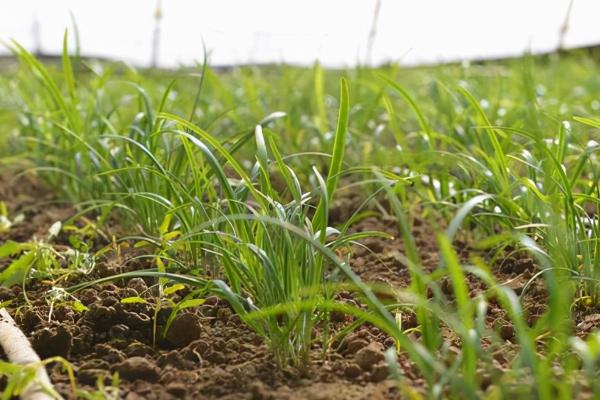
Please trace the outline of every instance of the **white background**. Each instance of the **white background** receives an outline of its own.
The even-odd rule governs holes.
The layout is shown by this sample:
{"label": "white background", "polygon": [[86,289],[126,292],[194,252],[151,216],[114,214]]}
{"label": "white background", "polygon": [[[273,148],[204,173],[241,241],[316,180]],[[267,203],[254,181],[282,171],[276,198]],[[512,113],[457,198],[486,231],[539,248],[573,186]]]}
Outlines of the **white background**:
{"label": "white background", "polygon": [[[161,66],[174,66],[191,63],[202,58],[202,39],[208,47],[212,64],[279,62],[310,64],[317,58],[329,66],[345,66],[367,61],[367,41],[376,0],[163,0],[159,60]],[[471,58],[520,54],[526,50],[547,51],[557,47],[559,34],[570,0],[382,0],[371,61],[375,64],[388,61],[398,61],[404,64],[427,63]],[[70,12],[74,15],[79,29],[83,54],[117,58],[139,65],[147,65],[151,58],[152,37],[156,0],[0,0],[0,40],[14,38],[31,50],[35,48],[34,21],[38,21],[40,48],[47,53],[60,52],[63,30],[72,26]],[[573,46],[600,43],[600,0],[574,0],[569,31],[566,36],[566,45]]]}

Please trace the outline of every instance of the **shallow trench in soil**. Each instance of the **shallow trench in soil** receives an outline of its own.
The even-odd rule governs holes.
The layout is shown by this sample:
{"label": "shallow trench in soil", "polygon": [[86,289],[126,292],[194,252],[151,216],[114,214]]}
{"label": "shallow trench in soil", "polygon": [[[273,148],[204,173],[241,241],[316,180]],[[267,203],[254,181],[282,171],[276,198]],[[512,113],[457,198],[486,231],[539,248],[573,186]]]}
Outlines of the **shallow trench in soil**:
{"label": "shallow trench in soil", "polygon": [[[88,310],[78,312],[71,307],[55,306],[51,314],[46,294],[52,283],[43,281],[31,282],[24,293],[20,286],[0,287],[0,302],[14,300],[8,308],[41,357],[62,356],[74,366],[78,391],[95,390],[98,379],[110,385],[114,371],[120,374],[120,398],[133,399],[386,399],[403,398],[395,382],[389,379],[383,351],[395,343],[380,330],[367,323],[335,343],[325,353],[318,345],[312,350],[310,367],[277,367],[262,339],[243,324],[226,303],[214,297],[207,298],[204,304],[178,314],[166,336],[153,343],[153,307],[145,304],[121,304],[123,298],[141,296],[152,302],[153,279],[134,278],[84,289],[76,295]],[[25,213],[25,221],[0,235],[0,245],[7,240],[22,241],[45,237],[50,226],[73,215],[76,210],[59,202],[39,181],[26,175],[14,181],[7,174],[0,176],[0,199],[8,205],[10,215]],[[401,239],[384,240],[372,238],[353,248],[351,255],[351,267],[365,282],[385,282],[401,289],[409,284],[409,271],[398,256],[404,251]],[[489,306],[487,323],[501,336],[501,344],[489,347],[494,360],[494,371],[481,371],[482,375],[489,375],[489,382],[509,364],[516,351],[513,341],[514,331],[504,312],[492,302]],[[505,258],[492,268],[498,281],[518,291],[536,271],[533,259],[523,256]],[[88,280],[117,273],[150,267],[137,260],[128,262],[137,253],[131,249],[123,252],[110,251],[104,254],[91,274],[80,278]],[[433,229],[423,220],[415,216],[413,232],[425,270],[433,271],[439,262]],[[381,230],[400,237],[395,219],[383,216],[367,218],[356,224],[352,230]],[[531,323],[542,313],[545,299],[544,289],[541,283],[528,291],[524,305]],[[58,391],[67,398],[75,398],[65,370],[58,364],[49,364],[48,371]],[[399,366],[405,377],[404,383],[420,391],[425,385],[416,368],[404,355],[399,354]],[[347,195],[334,205],[332,215],[342,221],[361,200]],[[577,316],[582,336],[598,324],[599,314]],[[354,320],[351,316],[333,314],[333,329],[338,332]],[[461,260],[467,261],[474,252],[467,243],[454,242]],[[415,317],[407,312],[402,314],[402,326],[406,329],[416,326]],[[476,279],[468,277],[472,296],[486,289]],[[458,339],[444,330],[444,337],[452,351],[460,346]],[[163,309],[157,317],[158,332],[163,327],[171,310]],[[68,237],[61,235],[54,242],[55,246],[68,245]],[[113,223],[106,228],[111,234],[119,235],[119,226]],[[99,248],[107,244],[100,236],[94,244]],[[441,283],[442,291],[450,293],[449,284]],[[9,260],[0,260],[0,270],[8,265]],[[340,293],[350,301],[355,301],[349,293]],[[190,289],[185,289],[174,296],[184,296]],[[418,333],[412,333],[414,340],[419,340]]]}

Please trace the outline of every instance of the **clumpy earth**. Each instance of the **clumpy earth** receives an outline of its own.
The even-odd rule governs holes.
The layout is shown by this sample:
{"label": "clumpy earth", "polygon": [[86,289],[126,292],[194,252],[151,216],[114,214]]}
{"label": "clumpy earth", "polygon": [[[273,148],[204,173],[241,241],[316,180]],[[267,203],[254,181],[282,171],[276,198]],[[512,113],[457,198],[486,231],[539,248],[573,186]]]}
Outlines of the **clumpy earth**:
{"label": "clumpy earth", "polygon": [[[117,398],[134,399],[403,399],[401,389],[390,377],[383,350],[395,345],[394,341],[376,327],[366,324],[337,341],[324,353],[318,345],[312,350],[310,366],[280,368],[274,361],[264,341],[243,323],[225,302],[215,297],[205,298],[205,303],[178,313],[166,335],[162,334],[172,309],[167,306],[156,311],[156,282],[151,279],[134,278],[90,287],[75,294],[82,306],[75,306],[71,297],[49,297],[53,282],[33,281],[24,289],[20,286],[0,289],[0,302],[12,300],[9,310],[42,358],[60,356],[69,362],[75,372],[76,388],[75,393],[64,367],[61,363],[48,364],[48,371],[58,391],[67,398],[81,398],[81,392],[103,390],[108,394],[117,372],[119,379]],[[0,178],[0,199],[8,205],[9,216],[24,213],[25,221],[0,234],[0,245],[7,240],[26,241],[45,238],[53,222],[66,220],[76,212],[70,206],[56,202],[54,196],[37,180],[26,175],[16,180],[3,174]],[[408,269],[402,262],[403,244],[394,218],[383,215],[362,220],[353,227],[353,231],[376,230],[389,232],[396,239],[386,240],[371,238],[350,250],[351,267],[363,280],[374,283],[381,282],[401,288],[411,284]],[[481,370],[483,385],[488,385],[511,361],[516,351],[513,341],[514,329],[499,306],[490,301],[486,323],[500,338],[501,345],[489,345],[494,369]],[[536,271],[536,264],[529,257],[512,255],[494,263],[494,272],[498,280],[519,292]],[[106,251],[86,280],[147,267],[131,246]],[[414,234],[424,269],[433,272],[440,260],[431,226],[419,217],[414,222]],[[530,286],[523,301],[531,324],[544,310],[545,294],[541,281]],[[407,386],[422,392],[425,383],[405,356],[400,353],[398,362]],[[348,193],[334,207],[333,216],[342,222],[361,200]],[[581,336],[600,324],[600,314],[588,310],[576,316]],[[450,357],[459,350],[460,343],[450,330],[442,330],[449,351],[439,357]],[[408,309],[401,313],[402,329],[416,328],[415,316]],[[350,316],[332,315],[334,331],[339,331],[354,320]],[[456,241],[455,245],[462,260],[466,261],[474,252],[466,242]],[[482,293],[486,287],[470,275],[468,281],[472,297]],[[108,235],[99,235],[93,240],[96,249],[109,245]],[[61,234],[52,244],[58,248],[69,245],[68,236]],[[452,299],[452,289],[450,281],[441,281],[441,290]],[[190,293],[192,289],[186,287],[172,295],[175,301]],[[106,228],[113,234],[119,233],[119,226],[113,222]],[[124,298],[143,298],[146,302],[121,303]],[[339,297],[356,302],[350,293],[341,293]],[[0,271],[8,265],[9,260],[0,258]],[[419,341],[418,330],[413,330],[412,337]],[[55,282],[60,287],[68,282]]]}

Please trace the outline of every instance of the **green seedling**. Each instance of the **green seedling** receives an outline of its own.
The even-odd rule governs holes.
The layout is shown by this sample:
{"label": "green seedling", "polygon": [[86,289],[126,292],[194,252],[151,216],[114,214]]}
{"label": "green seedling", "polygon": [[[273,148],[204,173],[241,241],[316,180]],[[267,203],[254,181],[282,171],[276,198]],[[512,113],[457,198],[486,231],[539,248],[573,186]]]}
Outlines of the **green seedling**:
{"label": "green seedling", "polygon": [[8,257],[12,260],[0,274],[0,284],[7,287],[17,284],[24,284],[28,278],[44,279],[55,278],[66,273],[89,273],[95,266],[95,256],[75,249],[58,247],[52,244],[53,240],[60,231],[62,223],[58,222],[51,226],[45,241],[37,240],[29,242],[19,243],[9,240],[0,246],[0,259]]}
{"label": "green seedling", "polygon": [[193,292],[181,299],[175,300],[174,295],[181,290],[185,289],[185,285],[180,283],[175,284],[165,287],[161,284],[162,289],[157,297],[152,298],[152,300],[148,300],[142,297],[143,293],[138,296],[120,299],[122,304],[146,304],[152,306],[154,310],[153,319],[153,347],[155,347],[158,334],[158,314],[163,309],[172,309],[161,333],[161,337],[165,338],[174,320],[179,313],[186,309],[198,307],[205,303],[205,299],[201,298],[196,298],[198,292]]}

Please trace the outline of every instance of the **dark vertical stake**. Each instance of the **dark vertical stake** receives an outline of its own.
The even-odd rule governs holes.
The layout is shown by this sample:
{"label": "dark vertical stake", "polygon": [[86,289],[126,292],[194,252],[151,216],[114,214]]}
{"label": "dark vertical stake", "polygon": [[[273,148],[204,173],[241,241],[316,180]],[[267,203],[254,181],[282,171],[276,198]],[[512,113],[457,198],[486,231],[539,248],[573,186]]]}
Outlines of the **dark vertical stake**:
{"label": "dark vertical stake", "polygon": [[36,13],[33,16],[32,28],[33,44],[33,52],[36,57],[38,57],[42,55],[42,49],[40,29],[40,24]]}
{"label": "dark vertical stake", "polygon": [[155,23],[153,34],[152,44],[151,65],[152,68],[156,68],[158,64],[159,51],[160,43],[160,26],[162,17],[162,13],[161,0],[158,0],[154,15]]}
{"label": "dark vertical stake", "polygon": [[366,54],[365,64],[370,65],[372,56],[372,52],[375,40],[377,29],[378,20],[380,12],[381,6],[381,0],[376,0],[375,7],[373,14],[373,17],[367,41],[367,45]]}
{"label": "dark vertical stake", "polygon": [[565,17],[563,23],[560,28],[559,33],[558,51],[564,50],[565,43],[565,38],[569,28],[569,24],[573,6],[574,0],[570,0]]}

